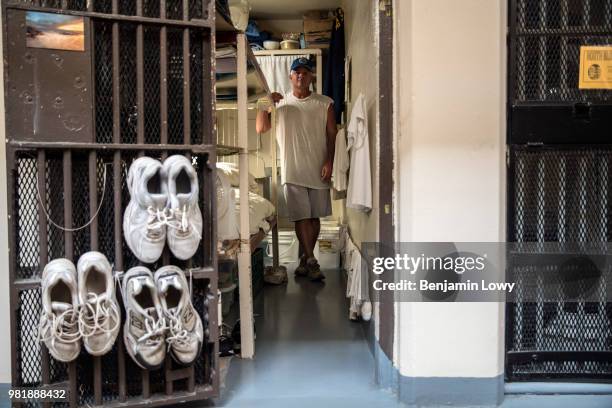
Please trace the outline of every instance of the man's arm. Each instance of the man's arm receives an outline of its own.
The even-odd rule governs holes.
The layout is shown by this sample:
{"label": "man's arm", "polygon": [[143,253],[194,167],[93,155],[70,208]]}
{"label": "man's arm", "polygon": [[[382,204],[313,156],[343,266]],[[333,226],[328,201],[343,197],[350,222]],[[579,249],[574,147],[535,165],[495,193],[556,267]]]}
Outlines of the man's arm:
{"label": "man's arm", "polygon": [[269,110],[258,110],[256,118],[256,132],[259,134],[266,133],[271,127],[271,115]]}
{"label": "man's arm", "polygon": [[[261,134],[267,132],[271,127],[271,107],[267,108],[269,109],[263,110],[259,110],[256,117],[256,133]],[[271,94],[272,100],[274,104],[278,103],[284,97],[279,93],[275,92]]]}
{"label": "man's arm", "polygon": [[321,174],[322,179],[328,182],[331,178],[333,168],[333,164],[335,152],[335,145],[337,130],[334,111],[333,104],[330,104],[328,108],[327,117],[326,130],[326,134],[327,154],[326,161],[322,169]]}

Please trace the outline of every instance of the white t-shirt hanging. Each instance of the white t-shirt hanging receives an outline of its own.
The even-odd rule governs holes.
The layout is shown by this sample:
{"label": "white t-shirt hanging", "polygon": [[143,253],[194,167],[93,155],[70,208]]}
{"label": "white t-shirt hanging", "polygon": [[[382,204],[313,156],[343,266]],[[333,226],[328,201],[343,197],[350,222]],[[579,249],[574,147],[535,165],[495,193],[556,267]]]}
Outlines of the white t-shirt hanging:
{"label": "white t-shirt hanging", "polygon": [[372,206],[372,192],[368,128],[367,117],[367,111],[365,105],[365,99],[362,93],[358,95],[353,107],[347,129],[348,144],[346,149],[351,151],[350,158],[350,167],[346,207],[366,212],[371,210]]}
{"label": "white t-shirt hanging", "polygon": [[349,156],[348,154],[345,133],[344,129],[340,129],[336,136],[335,151],[332,175],[332,186],[335,191],[340,192],[347,191],[348,183],[347,173],[349,169]]}
{"label": "white t-shirt hanging", "polygon": [[330,184],[321,180],[321,171],[327,157],[327,134],[326,130],[328,109],[333,100],[329,97],[314,93],[305,98],[299,99],[291,92],[284,95],[283,99],[278,103],[276,112],[277,118],[277,132],[276,136],[280,151],[281,171],[282,182],[293,184],[315,189],[330,189]]}

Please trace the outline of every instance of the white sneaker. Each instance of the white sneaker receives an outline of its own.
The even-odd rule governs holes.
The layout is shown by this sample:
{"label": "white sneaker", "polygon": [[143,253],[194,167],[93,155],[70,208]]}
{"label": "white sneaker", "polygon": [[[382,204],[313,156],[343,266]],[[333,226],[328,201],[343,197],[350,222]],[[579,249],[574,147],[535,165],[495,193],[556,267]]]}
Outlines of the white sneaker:
{"label": "white sneaker", "polygon": [[192,304],[188,282],[182,269],[171,265],[162,267],[155,272],[155,280],[160,301],[168,330],[166,341],[172,356],[179,363],[187,365],[192,363],[200,353],[203,342],[203,328],[201,319]]}
{"label": "white sneaker", "polygon": [[169,216],[166,209],[168,198],[166,174],[160,162],[150,157],[141,157],[134,161],[130,167],[128,174],[127,183],[131,199],[124,213],[123,227],[124,237],[129,248],[139,260],[145,263],[153,263],[161,256],[166,240],[166,227],[168,223]]}
{"label": "white sneaker", "polygon": [[118,335],[121,317],[115,294],[115,286],[110,263],[104,255],[99,252],[91,251],[82,255],[77,263],[78,285],[78,293],[80,306],[79,323],[85,349],[93,356],[101,356],[107,353],[112,347]]}
{"label": "white sneaker", "polygon": [[53,260],[45,266],[42,276],[42,311],[40,319],[38,336],[39,340],[45,344],[53,358],[59,361],[68,362],[75,360],[81,351],[79,324],[79,304],[77,292],[77,274],[73,263],[67,259],[62,258]]}
{"label": "white sneaker", "polygon": [[196,252],[201,239],[203,220],[198,204],[199,191],[197,175],[189,159],[181,155],[173,155],[166,159],[163,164],[164,171],[167,175],[168,207],[172,216],[172,220],[169,225],[167,236],[168,246],[176,258],[183,260],[190,259]]}
{"label": "white sneaker", "polygon": [[150,370],[159,368],[164,361],[166,353],[165,334],[166,329],[162,311],[152,273],[149,269],[143,266],[136,266],[127,271],[123,279],[123,296],[126,315],[124,326],[124,340],[127,352],[141,368]]}

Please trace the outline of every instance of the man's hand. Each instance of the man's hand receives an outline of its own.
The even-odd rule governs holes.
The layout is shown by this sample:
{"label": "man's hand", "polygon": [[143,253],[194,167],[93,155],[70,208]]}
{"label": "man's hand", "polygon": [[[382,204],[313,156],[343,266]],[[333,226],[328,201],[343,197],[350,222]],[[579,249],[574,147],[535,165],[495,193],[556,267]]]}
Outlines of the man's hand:
{"label": "man's hand", "polygon": [[323,181],[330,181],[331,179],[333,167],[333,163],[330,161],[326,161],[322,168],[321,173],[321,177]]}
{"label": "man's hand", "polygon": [[272,94],[271,92],[271,97],[274,104],[276,104],[281,100],[284,98],[283,95],[277,92],[273,92]]}

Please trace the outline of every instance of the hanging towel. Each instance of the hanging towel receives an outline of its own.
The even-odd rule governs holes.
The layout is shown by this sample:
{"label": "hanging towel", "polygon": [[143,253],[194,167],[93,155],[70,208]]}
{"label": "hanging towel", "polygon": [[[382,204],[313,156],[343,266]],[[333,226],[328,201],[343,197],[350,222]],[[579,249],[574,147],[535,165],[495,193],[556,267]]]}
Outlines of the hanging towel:
{"label": "hanging towel", "polygon": [[367,272],[364,276],[364,270],[362,270],[362,257],[358,247],[354,245],[347,232],[345,255],[346,262],[345,266],[347,270],[348,280],[347,284],[346,297],[350,299],[349,312],[349,320],[358,320],[359,316],[365,320],[369,320],[371,316],[371,312],[363,313],[363,307],[366,303],[371,309],[371,304],[369,304],[369,297],[367,293],[367,281],[363,281],[367,278]]}
{"label": "hanging towel", "polygon": [[335,17],[331,37],[329,53],[327,61],[324,88],[323,94],[330,97],[334,100],[334,111],[337,124],[341,123],[342,113],[344,109],[345,93],[345,44],[344,21],[344,14],[342,9],[338,8],[335,12]]}
{"label": "hanging towel", "polygon": [[347,207],[366,212],[370,211],[372,207],[372,193],[369,142],[367,115],[364,96],[360,93],[355,102],[351,114],[347,129],[348,143],[347,149],[351,150],[350,159],[350,166],[349,179],[347,191]]}
{"label": "hanging towel", "polygon": [[292,62],[297,58],[303,57],[308,58],[308,55],[279,55],[277,56],[256,56],[257,61],[261,68],[262,72],[271,91],[279,93],[283,95],[292,91],[292,87],[290,79],[290,70]]}
{"label": "hanging towel", "polygon": [[332,175],[333,198],[336,199],[346,198],[346,190],[348,186],[348,180],[347,173],[349,169],[349,157],[347,149],[345,131],[340,128],[336,136],[334,160]]}

